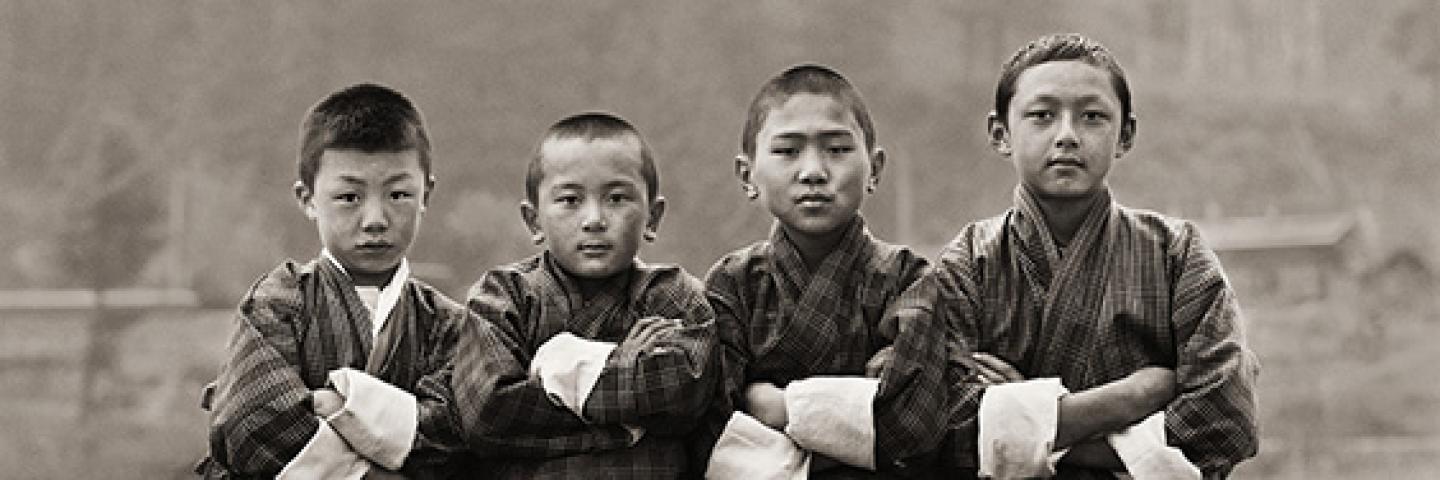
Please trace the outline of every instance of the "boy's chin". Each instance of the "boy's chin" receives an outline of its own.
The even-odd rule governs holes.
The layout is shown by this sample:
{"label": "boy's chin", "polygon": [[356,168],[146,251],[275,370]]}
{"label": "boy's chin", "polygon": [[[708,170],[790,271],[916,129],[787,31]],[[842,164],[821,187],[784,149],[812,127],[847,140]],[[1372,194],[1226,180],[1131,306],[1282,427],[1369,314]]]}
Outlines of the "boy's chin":
{"label": "boy's chin", "polygon": [[623,272],[632,265],[633,261],[629,262],[607,262],[603,263],[582,261],[578,262],[565,262],[561,261],[559,266],[571,275],[582,279],[593,280],[601,280],[613,277]]}

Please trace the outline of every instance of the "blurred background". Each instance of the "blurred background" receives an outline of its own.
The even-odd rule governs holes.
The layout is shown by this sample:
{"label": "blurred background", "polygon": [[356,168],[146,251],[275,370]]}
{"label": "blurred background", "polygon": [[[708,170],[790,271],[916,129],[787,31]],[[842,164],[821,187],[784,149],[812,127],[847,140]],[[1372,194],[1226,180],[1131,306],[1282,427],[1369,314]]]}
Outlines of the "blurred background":
{"label": "blurred background", "polygon": [[306,108],[332,90],[361,81],[381,81],[408,93],[424,111],[433,143],[438,187],[412,256],[418,275],[459,297],[484,268],[532,253],[518,214],[524,163],[543,129],[563,115],[593,108],[615,111],[637,123],[656,152],[669,208],[659,241],[641,253],[649,261],[676,262],[700,276],[721,254],[766,235],[771,217],[745,201],[731,173],[746,105],[765,79],[797,61],[837,66],[863,91],[890,159],[880,190],[863,208],[875,234],[932,255],[966,223],[1001,212],[1009,204],[1014,174],[987,146],[983,128],[1000,65],[1016,48],[1046,32],[1081,31],[1109,46],[1128,71],[1140,120],[1137,148],[1116,166],[1110,180],[1120,202],[1196,220],[1221,257],[1245,308],[1249,339],[1264,365],[1259,389],[1262,453],[1235,472],[1238,478],[1419,478],[1440,467],[1440,327],[1435,306],[1440,226],[1433,215],[1440,186],[1440,5],[1432,0],[1361,2],[1295,0],[954,2],[764,1],[373,2],[70,1],[0,0],[0,272],[0,454],[0,478],[183,478],[205,449],[205,416],[198,407],[200,386],[216,374],[236,303],[249,284],[284,258],[309,259],[319,251],[316,233],[292,200],[298,124]]}

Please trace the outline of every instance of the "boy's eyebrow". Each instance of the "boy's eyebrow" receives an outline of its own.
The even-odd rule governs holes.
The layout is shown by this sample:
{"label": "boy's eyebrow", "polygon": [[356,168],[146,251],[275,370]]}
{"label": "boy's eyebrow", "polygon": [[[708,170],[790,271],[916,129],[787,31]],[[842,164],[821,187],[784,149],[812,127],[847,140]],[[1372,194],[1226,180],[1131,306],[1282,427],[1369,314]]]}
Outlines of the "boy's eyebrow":
{"label": "boy's eyebrow", "polygon": [[[825,130],[821,130],[816,134],[821,137],[827,137],[848,136],[853,137],[854,133],[848,129],[827,129]],[[801,138],[805,138],[808,136],[805,132],[795,131],[789,131],[785,132],[776,133],[775,137],[784,139]]]}
{"label": "boy's eyebrow", "polygon": [[381,184],[388,185],[409,179],[413,176],[408,172],[401,172],[390,177],[384,180]]}
{"label": "boy's eyebrow", "polygon": [[1042,93],[1032,97],[1031,102],[1062,103],[1067,100],[1074,100],[1080,102],[1092,102],[1102,100],[1105,95],[1099,94],[1090,94],[1082,95],[1071,98],[1070,97],[1064,98],[1051,94]]}

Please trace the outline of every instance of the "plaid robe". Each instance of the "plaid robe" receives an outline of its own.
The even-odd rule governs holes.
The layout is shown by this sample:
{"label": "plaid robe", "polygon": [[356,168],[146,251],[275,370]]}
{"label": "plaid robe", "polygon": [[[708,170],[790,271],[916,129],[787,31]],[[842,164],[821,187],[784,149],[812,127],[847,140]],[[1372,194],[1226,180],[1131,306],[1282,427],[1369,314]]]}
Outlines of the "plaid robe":
{"label": "plaid robe", "polygon": [[[554,477],[635,478],[675,478],[688,469],[683,439],[695,425],[714,391],[715,374],[714,320],[699,281],[676,266],[639,264],[610,281],[589,298],[583,298],[576,279],[563,272],[547,252],[485,273],[469,293],[469,308],[481,318],[467,325],[463,338],[468,347],[458,354],[453,384],[467,441],[475,453],[487,458],[487,475],[516,478]],[[567,330],[580,337],[617,344],[583,408],[584,418],[550,400],[539,380],[528,373],[530,360],[545,341]],[[652,316],[683,320],[683,327],[662,335],[650,345],[631,345],[624,340],[637,320]],[[643,438],[631,447],[631,434],[622,424],[645,428]]]}
{"label": "plaid robe", "polygon": [[[945,456],[962,469],[976,468],[977,410],[984,387],[968,381],[969,370],[957,359],[975,351],[991,353],[1008,362],[1028,378],[1057,377],[1072,391],[1085,390],[1123,377],[1138,369],[1152,364],[1176,369],[1178,397],[1165,408],[1167,439],[1209,478],[1224,477],[1236,464],[1258,451],[1253,388],[1259,365],[1243,339],[1243,322],[1234,294],[1214,253],[1206,247],[1193,225],[1152,212],[1127,208],[1113,203],[1107,191],[1090,212],[1063,255],[1054,242],[1034,198],[1022,188],[1018,188],[1014,207],[1005,214],[966,226],[942,254],[935,270],[912,292],[938,306],[949,327],[952,429],[946,441]],[[1062,466],[1057,470],[1060,478],[1113,478],[1109,472]]]}
{"label": "plaid robe", "polygon": [[256,283],[241,302],[236,318],[236,327],[227,347],[230,356],[216,379],[209,436],[211,457],[206,463],[206,477],[272,478],[300,451],[317,430],[319,422],[309,402],[309,391],[326,386],[328,372],[344,367],[355,368],[416,395],[419,411],[417,437],[401,471],[411,478],[444,477],[456,453],[464,452],[452,406],[449,379],[459,326],[466,322],[467,310],[432,287],[410,278],[379,337],[382,346],[375,350],[369,310],[364,306],[347,274],[323,257],[301,265],[288,260]]}
{"label": "plaid robe", "polygon": [[[943,363],[943,343],[930,336],[941,329],[924,316],[886,316],[887,309],[927,268],[926,260],[905,247],[887,244],[872,237],[859,216],[849,225],[842,240],[813,273],[807,269],[797,249],[776,224],[769,239],[725,255],[711,268],[706,283],[724,348],[722,356],[724,375],[722,401],[714,404],[695,448],[703,466],[732,411],[744,409],[744,388],[752,382],[767,381],[783,387],[795,380],[822,375],[863,376],[867,361],[881,349],[892,345],[896,354],[883,376],[873,405],[876,471],[914,474],[925,469],[920,457],[934,448],[944,431],[939,421],[945,406],[942,369],[933,367]],[[867,471],[841,467],[834,472],[846,476],[866,476]]]}

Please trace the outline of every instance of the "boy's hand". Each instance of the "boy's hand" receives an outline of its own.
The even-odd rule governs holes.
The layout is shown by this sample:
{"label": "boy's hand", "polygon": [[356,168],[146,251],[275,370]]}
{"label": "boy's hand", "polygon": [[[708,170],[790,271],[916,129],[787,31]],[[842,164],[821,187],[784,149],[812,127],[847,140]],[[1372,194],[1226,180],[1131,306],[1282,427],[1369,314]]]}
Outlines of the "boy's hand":
{"label": "boy's hand", "polygon": [[1143,418],[1154,412],[1164,409],[1176,396],[1176,377],[1173,370],[1165,367],[1149,366],[1140,369],[1121,380],[1134,389],[1137,408],[1141,410],[1137,418]]}
{"label": "boy's hand", "polygon": [[680,328],[683,323],[678,319],[669,319],[656,316],[652,316],[639,319],[632,327],[622,343],[628,344],[637,347],[649,345],[661,336],[665,331]]}
{"label": "boy's hand", "polygon": [[894,356],[894,350],[893,346],[888,346],[878,351],[866,364],[865,369],[865,376],[869,378],[879,378],[884,370],[891,363]]}
{"label": "boy's hand", "polygon": [[788,416],[785,405],[784,390],[768,382],[755,382],[748,385],[744,393],[749,413],[763,424],[778,431],[783,431],[788,422]]}
{"label": "boy's hand", "polygon": [[975,360],[974,373],[978,382],[986,384],[1000,384],[1010,382],[1017,382],[1027,380],[1024,376],[1002,359],[987,353],[977,352],[970,356]]}
{"label": "boy's hand", "polygon": [[311,403],[314,410],[315,414],[321,417],[328,417],[339,411],[344,406],[344,399],[339,393],[334,390],[328,389],[319,389],[311,391]]}

